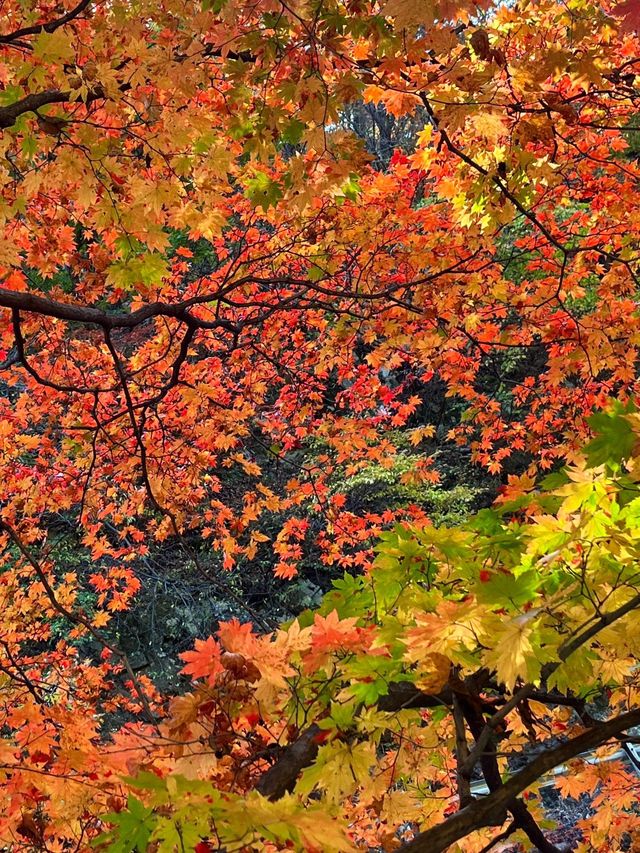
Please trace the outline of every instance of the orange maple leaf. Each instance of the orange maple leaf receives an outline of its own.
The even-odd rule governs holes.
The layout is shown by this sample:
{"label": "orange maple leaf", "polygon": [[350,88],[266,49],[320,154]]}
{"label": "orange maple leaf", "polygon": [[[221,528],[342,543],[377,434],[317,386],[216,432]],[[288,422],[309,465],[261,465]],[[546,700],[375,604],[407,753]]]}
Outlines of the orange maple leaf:
{"label": "orange maple leaf", "polygon": [[210,684],[214,684],[218,675],[224,670],[220,660],[222,651],[220,645],[213,637],[209,636],[206,640],[195,639],[194,650],[183,652],[178,656],[187,664],[180,672],[189,675],[194,679],[203,678]]}

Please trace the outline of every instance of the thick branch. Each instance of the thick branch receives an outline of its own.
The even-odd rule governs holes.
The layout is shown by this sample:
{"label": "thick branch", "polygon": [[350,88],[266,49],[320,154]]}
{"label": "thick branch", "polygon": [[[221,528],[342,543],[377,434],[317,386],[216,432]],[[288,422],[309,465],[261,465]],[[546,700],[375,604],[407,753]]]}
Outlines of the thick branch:
{"label": "thick branch", "polygon": [[380,697],[377,704],[378,711],[393,712],[406,709],[426,708],[444,706],[451,706],[453,693],[446,685],[439,694],[427,694],[419,690],[412,682],[402,681],[389,684],[388,693]]}
{"label": "thick branch", "polygon": [[[316,758],[318,745],[315,739],[320,730],[318,726],[313,724],[301,734],[297,740],[285,747],[278,760],[259,780],[256,786],[257,791],[272,800],[277,800],[294,788],[300,771],[311,764]],[[377,708],[382,711],[393,712],[410,708],[436,707],[451,704],[453,693],[447,686],[440,694],[431,695],[421,692],[411,682],[398,682],[389,684],[389,692],[378,700]]]}
{"label": "thick branch", "polygon": [[45,23],[37,24],[19,29],[9,34],[0,35],[0,44],[8,44],[32,35],[37,35],[43,32],[52,33],[59,28],[70,22],[77,17],[86,9],[90,6],[91,0],[80,0],[77,6],[61,17]]}
{"label": "thick branch", "polygon": [[456,742],[457,781],[460,809],[472,801],[469,774],[465,772],[464,766],[469,754],[466,736],[465,721],[460,701],[454,692],[453,697],[453,717],[455,726]]}
{"label": "thick branch", "polygon": [[[558,848],[547,840],[522,799],[514,798],[507,806],[517,827],[522,829],[535,847],[543,853],[559,853]],[[497,759],[494,752],[483,752],[480,758],[481,769],[490,792],[500,790],[503,784]],[[461,705],[470,729],[476,741],[486,729],[483,712],[477,707],[477,704],[464,700]],[[496,817],[496,823],[502,823],[505,816]]]}
{"label": "thick branch", "polygon": [[[20,116],[29,112],[35,112],[44,106],[56,103],[67,103],[77,97],[77,93],[54,89],[49,89],[42,92],[32,93],[19,100],[0,109],[0,130],[12,127]],[[107,97],[104,89],[101,85],[97,85],[88,91],[86,98],[82,102],[76,101],[87,106],[93,102]],[[119,88],[122,93],[127,92],[132,86],[128,83],[122,83]]]}
{"label": "thick branch", "polygon": [[30,94],[19,100],[0,109],[0,129],[5,129],[13,126],[19,117],[24,114],[30,112],[34,112],[44,106],[54,103],[65,103],[69,101],[71,97],[71,91],[65,91],[50,89],[42,92]]}
{"label": "thick branch", "polygon": [[541,679],[545,680],[560,666],[560,662],[566,661],[570,655],[596,635],[602,630],[640,606],[640,594],[637,594],[624,604],[612,611],[603,614],[596,619],[592,625],[576,635],[570,640],[562,644],[559,650],[559,662],[553,662],[543,667]]}
{"label": "thick branch", "polygon": [[[438,694],[425,694],[410,682],[396,682],[389,685],[388,693],[378,700],[377,706],[380,711],[391,712],[411,708],[424,708],[453,705],[453,692],[448,685]],[[460,769],[462,773],[469,776],[477,762],[488,758],[485,749],[498,726],[518,703],[531,696],[536,691],[532,683],[523,687],[501,708],[488,719],[482,728],[478,727],[473,733],[476,743]],[[559,650],[559,660],[551,662],[543,668],[543,680],[548,677],[574,652],[583,644],[594,637],[598,632],[640,605],[640,594],[616,609],[599,617],[593,624],[562,645]],[[287,782],[279,797],[295,785],[295,781],[300,770],[314,760],[315,752],[309,751],[305,753],[305,763],[299,765],[288,760],[288,749],[297,749],[298,740],[285,749],[282,759],[267,772],[276,775],[276,770],[282,763],[282,769],[277,772]],[[485,667],[464,681],[479,689],[486,684],[492,674]],[[543,694],[537,694],[538,701],[575,706],[574,700],[565,698],[560,694]],[[583,718],[585,722],[597,722],[590,718]],[[487,766],[484,773],[491,772]]]}
{"label": "thick branch", "polygon": [[[544,666],[541,674],[543,683],[579,648],[594,637],[602,630],[640,606],[640,594],[633,597],[627,602],[616,609],[600,616],[589,626],[561,645],[558,651],[558,660],[550,662]],[[498,726],[515,707],[522,701],[532,696],[535,690],[534,685],[528,684],[519,689],[508,702],[487,721],[485,726],[476,739],[476,744],[470,752],[463,768],[464,773],[470,774],[476,763],[480,760],[489,741]],[[539,701],[553,701],[557,701],[577,708],[575,701],[566,700],[562,697],[554,700],[551,694],[540,694]],[[582,704],[581,713],[584,722],[589,722],[592,718],[584,718],[584,707]]]}
{"label": "thick branch", "polygon": [[271,800],[279,799],[292,790],[295,785],[298,775],[303,768],[308,766],[314,761],[318,751],[318,744],[317,737],[320,732],[318,725],[313,724],[302,733],[299,738],[285,749],[282,757],[261,777],[256,786],[257,791]]}
{"label": "thick branch", "polygon": [[564,743],[543,753],[491,794],[458,812],[445,822],[420,834],[412,841],[399,849],[404,853],[438,853],[475,830],[501,822],[505,812],[515,798],[553,768],[584,752],[594,749],[632,727],[640,724],[640,708],[607,721]]}
{"label": "thick branch", "polygon": [[[152,318],[161,316],[174,318],[197,325],[211,326],[211,323],[200,323],[188,314],[188,309],[193,303],[189,301],[174,304],[160,303],[151,303],[129,313],[110,313],[93,307],[55,301],[29,292],[11,290],[0,288],[0,307],[15,309],[63,320],[97,326],[109,330],[119,328],[134,328]],[[234,331],[236,327],[227,321],[221,319],[215,321],[214,325]],[[217,298],[212,294],[211,300]]]}

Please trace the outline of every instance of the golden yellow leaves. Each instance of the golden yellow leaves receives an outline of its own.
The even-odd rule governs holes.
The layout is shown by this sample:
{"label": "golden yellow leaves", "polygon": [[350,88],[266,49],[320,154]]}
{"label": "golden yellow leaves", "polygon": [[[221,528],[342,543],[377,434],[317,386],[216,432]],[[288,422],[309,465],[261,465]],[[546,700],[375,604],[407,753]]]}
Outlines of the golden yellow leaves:
{"label": "golden yellow leaves", "polygon": [[549,645],[550,635],[540,633],[539,614],[535,610],[510,618],[495,614],[492,608],[485,608],[471,602],[460,604],[444,601],[434,614],[415,614],[416,627],[406,630],[407,659],[417,664],[416,683],[427,692],[438,692],[447,681],[452,665],[462,667],[464,671],[482,664],[495,671],[499,681],[511,691],[519,680],[537,681],[543,661],[553,659],[553,644]]}
{"label": "golden yellow leaves", "polygon": [[462,665],[470,660],[469,651],[477,649],[477,640],[474,626],[479,627],[481,623],[480,610],[475,608],[458,607],[452,603],[444,602],[440,605],[438,614],[416,614],[416,628],[409,628],[403,641],[407,647],[406,658],[416,664],[416,685],[427,693],[438,693],[447,683],[453,664]]}
{"label": "golden yellow leaves", "polygon": [[471,119],[472,124],[477,135],[485,139],[488,145],[495,147],[506,135],[509,129],[509,123],[504,115],[487,107],[474,114]]}
{"label": "golden yellow leaves", "polygon": [[537,659],[537,653],[534,644],[534,634],[536,627],[535,614],[525,614],[497,625],[491,633],[491,648],[484,653],[483,658],[486,665],[495,670],[499,681],[505,685],[511,691],[519,679],[527,681],[536,681],[540,671],[540,664]]}
{"label": "golden yellow leaves", "polygon": [[67,62],[74,58],[75,52],[74,46],[70,42],[68,35],[61,27],[50,33],[44,31],[39,33],[34,42],[33,52],[35,57],[45,62]]}
{"label": "golden yellow leaves", "polygon": [[408,26],[433,23],[436,12],[436,4],[435,0],[410,0],[407,2],[404,0],[387,0],[383,7],[383,13],[394,18],[396,26],[401,29]]}
{"label": "golden yellow leaves", "polygon": [[244,830],[244,836],[240,831],[236,836],[248,844],[255,840],[256,834],[260,837],[272,837],[279,834],[295,838],[301,849],[312,850],[325,850],[329,853],[349,853],[354,849],[348,838],[344,824],[327,812],[326,805],[316,806],[312,803],[308,803],[306,808],[302,808],[298,797],[294,795],[286,795],[275,802],[271,802],[254,794],[245,801],[237,800],[230,815],[239,829]]}
{"label": "golden yellow leaves", "polygon": [[428,694],[438,694],[444,687],[448,681],[452,665],[449,658],[436,652],[428,655],[420,659],[416,673],[416,686],[421,690]]}
{"label": "golden yellow leaves", "polygon": [[368,782],[371,770],[376,761],[374,744],[367,742],[355,745],[337,741],[333,741],[321,747],[314,765],[305,771],[296,787],[296,791],[307,796],[317,787],[324,792],[328,803],[335,806],[351,795],[361,786]]}
{"label": "golden yellow leaves", "polygon": [[415,428],[409,432],[409,440],[412,446],[418,446],[423,440],[434,437],[435,431],[435,427],[432,425],[424,425],[426,426]]}

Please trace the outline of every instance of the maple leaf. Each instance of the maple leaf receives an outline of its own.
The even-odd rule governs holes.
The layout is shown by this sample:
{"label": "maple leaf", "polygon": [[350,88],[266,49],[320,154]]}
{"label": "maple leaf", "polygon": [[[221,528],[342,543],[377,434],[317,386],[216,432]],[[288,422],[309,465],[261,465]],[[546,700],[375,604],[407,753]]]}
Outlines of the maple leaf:
{"label": "maple leaf", "polygon": [[26,279],[23,273],[19,270],[12,270],[9,274],[4,277],[2,282],[2,286],[9,289],[20,291],[24,290],[26,282]]}
{"label": "maple leaf", "polygon": [[494,647],[484,655],[485,662],[496,669],[498,679],[511,691],[519,677],[527,679],[533,675],[536,667],[536,658],[532,640],[535,624],[529,614],[511,620],[499,628],[493,639]]}
{"label": "maple leaf", "polygon": [[298,814],[293,818],[292,823],[298,830],[308,849],[334,851],[338,853],[346,853],[357,849],[350,841],[338,822],[322,811],[315,811],[308,814]]}
{"label": "maple leaf", "polygon": [[555,782],[555,786],[563,797],[570,797],[578,799],[585,793],[592,791],[590,780],[586,779],[580,774],[581,766],[581,762],[575,762],[568,765],[567,772],[557,777]]}
{"label": "maple leaf", "polygon": [[214,684],[218,675],[222,673],[224,668],[221,662],[222,650],[220,644],[211,636],[205,640],[195,639],[194,650],[180,653],[180,658],[187,664],[180,672],[196,679],[204,678],[210,684]]}
{"label": "maple leaf", "polygon": [[409,440],[412,446],[416,446],[422,442],[426,438],[432,438],[435,433],[435,427],[431,425],[427,425],[411,430],[409,434]]}
{"label": "maple leaf", "polygon": [[484,137],[491,146],[495,146],[507,131],[507,124],[503,116],[497,112],[483,111],[473,116],[472,120],[475,131],[478,135]]}
{"label": "maple leaf", "polygon": [[420,663],[420,667],[417,672],[416,685],[418,688],[426,693],[433,694],[439,693],[448,681],[451,669],[451,662],[446,656],[437,654],[427,655]]}
{"label": "maple leaf", "polygon": [[381,87],[373,84],[366,87],[363,93],[363,97],[366,102],[377,104],[381,102],[385,95],[385,90]]}
{"label": "maple leaf", "polygon": [[630,32],[640,30],[640,0],[624,0],[613,7],[614,13],[622,18],[621,30]]}
{"label": "maple leaf", "polygon": [[311,647],[304,658],[305,667],[310,670],[323,666],[331,657],[332,652],[340,650],[351,650],[360,649],[363,644],[363,634],[356,626],[357,618],[350,618],[340,619],[336,610],[332,610],[326,617],[315,613],[311,634]]}
{"label": "maple leaf", "polygon": [[259,644],[252,623],[241,623],[235,618],[227,622],[220,623],[218,631],[218,636],[223,647],[228,651],[242,654],[248,658],[253,657]]}
{"label": "maple leaf", "polygon": [[337,804],[361,785],[368,781],[370,770],[375,761],[372,743],[364,743],[353,746],[335,741],[321,747],[313,767],[304,772],[296,788],[299,793],[308,795],[316,786],[325,792],[328,803]]}
{"label": "maple leaf", "polygon": [[437,4],[431,0],[409,0],[409,3],[404,0],[388,0],[383,7],[382,11],[386,15],[394,17],[396,26],[401,28],[413,25],[426,24],[428,25],[433,24],[437,11]]}
{"label": "maple leaf", "polygon": [[170,707],[170,715],[167,724],[172,733],[184,726],[192,723],[197,719],[198,713],[203,703],[202,698],[197,693],[193,694],[188,693],[174,698],[171,702]]}

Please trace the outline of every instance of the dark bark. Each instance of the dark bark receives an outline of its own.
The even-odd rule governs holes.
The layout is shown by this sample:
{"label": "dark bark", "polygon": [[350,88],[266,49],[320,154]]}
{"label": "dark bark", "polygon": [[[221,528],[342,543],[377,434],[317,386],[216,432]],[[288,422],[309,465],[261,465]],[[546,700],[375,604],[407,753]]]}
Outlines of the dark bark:
{"label": "dark bark", "polygon": [[596,748],[630,728],[640,724],[640,708],[611,719],[558,746],[543,753],[492,793],[460,811],[443,823],[419,834],[413,840],[399,849],[403,853],[441,853],[454,843],[477,829],[502,823],[505,813],[514,799],[550,770],[582,753]]}
{"label": "dark bark", "polygon": [[309,766],[316,758],[319,746],[317,739],[321,729],[314,723],[300,735],[297,740],[285,748],[282,756],[260,779],[255,789],[261,794],[271,800],[276,800],[293,790],[299,773],[305,767]]}
{"label": "dark bark", "polygon": [[452,701],[452,690],[446,686],[440,693],[431,695],[423,693],[413,683],[407,682],[391,683],[387,694],[381,697],[378,701],[377,706],[380,711],[392,712],[407,709],[426,708],[450,705]]}
{"label": "dark bark", "polygon": [[0,35],[0,44],[10,44],[32,35],[37,35],[43,32],[52,33],[59,28],[70,22],[76,18],[91,5],[92,0],[81,0],[76,6],[66,14],[54,20],[18,29],[9,34]]}
{"label": "dark bark", "polygon": [[34,112],[44,106],[55,103],[65,103],[69,101],[71,97],[71,92],[51,89],[42,92],[30,94],[19,100],[0,109],[0,129],[5,129],[13,126],[19,117],[25,113]]}
{"label": "dark bark", "polygon": [[[506,806],[513,818],[515,824],[524,831],[531,842],[543,853],[561,853],[559,849],[547,840],[522,800],[515,799]],[[492,793],[502,789],[503,784],[495,751],[483,751],[480,757],[480,764],[487,786]],[[482,713],[475,705],[463,699],[461,704],[468,726],[475,740],[478,741],[482,736],[485,729],[486,722]]]}

